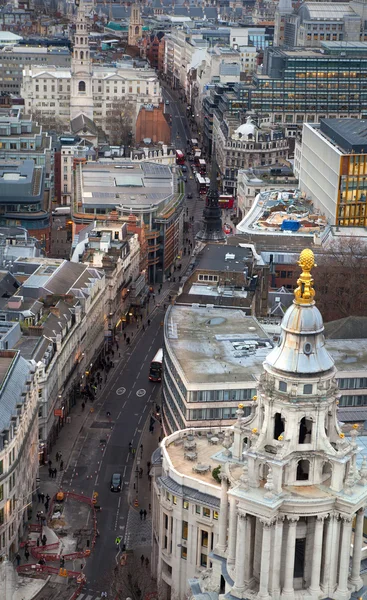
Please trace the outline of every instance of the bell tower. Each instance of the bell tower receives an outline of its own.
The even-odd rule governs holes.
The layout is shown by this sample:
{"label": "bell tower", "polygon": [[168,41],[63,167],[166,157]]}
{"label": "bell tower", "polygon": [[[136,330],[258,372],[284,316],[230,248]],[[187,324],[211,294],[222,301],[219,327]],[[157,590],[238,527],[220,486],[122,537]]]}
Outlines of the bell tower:
{"label": "bell tower", "polygon": [[131,11],[129,27],[128,36],[128,46],[137,46],[139,41],[142,37],[142,22],[141,18],[140,7],[136,4],[131,5]]}
{"label": "bell tower", "polygon": [[314,600],[325,598],[347,600],[364,585],[360,576],[364,515],[367,498],[367,460],[358,470],[356,458],[359,451],[357,446],[358,426],[353,426],[348,440],[342,431],[337,416],[338,392],[333,361],[326,349],[322,316],[316,306],[312,269],[316,266],[312,250],[306,249],[301,252],[299,260],[301,271],[294,294],[293,304],[284,315],[279,341],[266,358],[251,416],[244,418],[243,406],[239,405],[237,422],[234,426],[233,460],[243,464],[243,473],[238,484],[229,489],[220,511],[229,507],[228,541],[218,546],[218,551],[227,561],[226,566],[230,581],[230,596],[237,598],[258,598],[264,600]]}
{"label": "bell tower", "polygon": [[76,26],[76,30],[74,38],[74,45],[71,66],[71,86],[70,109],[70,119],[72,120],[80,114],[84,114],[93,121],[93,105],[92,82],[92,65],[90,55],[88,36],[88,25],[85,13],[85,7],[82,0],[81,1],[77,13]]}

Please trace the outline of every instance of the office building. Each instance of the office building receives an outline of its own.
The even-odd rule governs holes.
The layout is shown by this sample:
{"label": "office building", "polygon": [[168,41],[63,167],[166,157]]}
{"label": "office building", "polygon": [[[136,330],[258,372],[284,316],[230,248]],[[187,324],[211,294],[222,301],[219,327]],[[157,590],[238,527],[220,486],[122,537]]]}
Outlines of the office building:
{"label": "office building", "polygon": [[50,218],[51,200],[49,191],[45,186],[45,167],[36,165],[32,159],[9,161],[0,159],[0,226],[5,227],[21,226],[40,242],[44,252],[49,252],[50,246]]}
{"label": "office building", "polygon": [[110,218],[121,219],[121,224],[131,217],[136,217],[144,229],[144,236],[147,242],[147,265],[149,282],[162,282],[169,276],[182,249],[183,233],[183,202],[184,198],[182,182],[177,181],[176,169],[167,165],[141,160],[145,155],[142,150],[137,161],[126,161],[89,162],[77,165],[75,177],[73,220],[75,224],[75,233],[78,233],[82,226],[96,220],[105,220]]}
{"label": "office building", "polygon": [[71,55],[70,50],[66,47],[44,47],[25,45],[17,46],[6,46],[0,49],[0,92],[11,94],[19,95],[21,89],[23,78],[23,70],[28,66],[35,65],[39,65],[44,68],[51,66],[66,68],[70,68],[71,60]]}
{"label": "office building", "polygon": [[[261,599],[298,598],[348,600],[363,588],[361,567],[365,505],[367,500],[367,462],[359,457],[358,427],[352,428],[348,439],[342,431],[337,415],[338,389],[336,384],[334,362],[325,347],[322,317],[314,301],[315,292],[311,274],[315,259],[311,250],[303,250],[299,258],[301,270],[294,301],[283,316],[281,337],[264,361],[249,415],[244,414],[244,402],[238,404],[233,427],[213,426],[213,420],[205,427],[184,429],[167,436],[153,455],[152,464],[153,575],[157,577],[163,598],[185,598],[188,593],[196,600],[206,595],[215,600],[226,595],[240,599],[256,596]],[[213,350],[207,343],[201,351],[216,368],[213,378],[219,377],[229,353],[221,354],[213,364]],[[216,319],[211,319],[207,310],[201,327],[222,328]],[[190,361],[184,368],[196,372],[196,363]],[[218,334],[226,345],[226,337]]]}
{"label": "office building", "polygon": [[330,119],[321,119],[321,124],[304,124],[300,154],[299,184],[302,191],[311,198],[314,204],[327,218],[330,225],[360,227],[367,227],[367,134],[366,129],[367,121],[356,119]]}

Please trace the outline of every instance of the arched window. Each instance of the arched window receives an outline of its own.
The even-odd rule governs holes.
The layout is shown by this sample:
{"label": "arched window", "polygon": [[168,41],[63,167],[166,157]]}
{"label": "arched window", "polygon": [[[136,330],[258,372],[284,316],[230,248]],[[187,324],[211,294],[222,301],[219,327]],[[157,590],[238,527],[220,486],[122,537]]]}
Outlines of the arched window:
{"label": "arched window", "polygon": [[86,90],[86,85],[84,81],[80,81],[78,87],[78,91],[81,92],[85,92]]}
{"label": "arched window", "polygon": [[310,443],[311,443],[312,426],[312,422],[311,420],[306,418],[307,417],[303,417],[300,422],[299,431],[299,444]]}
{"label": "arched window", "polygon": [[80,51],[80,59],[83,60],[84,58],[84,52],[82,51]]}
{"label": "arched window", "polygon": [[331,462],[326,462],[323,464],[322,475],[322,480],[323,482],[327,480],[331,477],[332,473],[332,467],[330,463]]}
{"label": "arched window", "polygon": [[139,33],[139,26],[136,26],[135,29],[135,35],[138,35]]}
{"label": "arched window", "polygon": [[309,460],[299,460],[297,466],[297,470],[296,479],[297,481],[308,480],[309,478],[310,463]]}
{"label": "arched window", "polygon": [[274,418],[274,439],[278,439],[280,435],[284,432],[284,417],[283,419],[281,413],[275,413]]}

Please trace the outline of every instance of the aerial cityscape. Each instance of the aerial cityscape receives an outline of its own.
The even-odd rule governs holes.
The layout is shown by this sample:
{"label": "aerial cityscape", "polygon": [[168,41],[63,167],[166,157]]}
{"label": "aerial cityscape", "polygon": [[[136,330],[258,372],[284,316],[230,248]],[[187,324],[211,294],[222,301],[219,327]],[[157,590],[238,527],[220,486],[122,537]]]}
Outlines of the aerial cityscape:
{"label": "aerial cityscape", "polygon": [[0,4],[0,600],[367,600],[367,0],[333,1],[313,0],[3,0]]}

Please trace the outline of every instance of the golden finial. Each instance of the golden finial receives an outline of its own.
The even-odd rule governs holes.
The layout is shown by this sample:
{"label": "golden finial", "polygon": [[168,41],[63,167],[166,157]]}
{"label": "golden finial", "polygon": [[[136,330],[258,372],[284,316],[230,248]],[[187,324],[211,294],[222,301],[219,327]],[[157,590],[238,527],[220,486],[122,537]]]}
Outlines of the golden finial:
{"label": "golden finial", "polygon": [[314,281],[311,275],[311,269],[316,266],[313,251],[310,249],[304,249],[300,255],[298,263],[302,269],[302,272],[297,282],[298,287],[294,290],[295,300],[296,304],[312,304],[315,294],[313,286]]}

